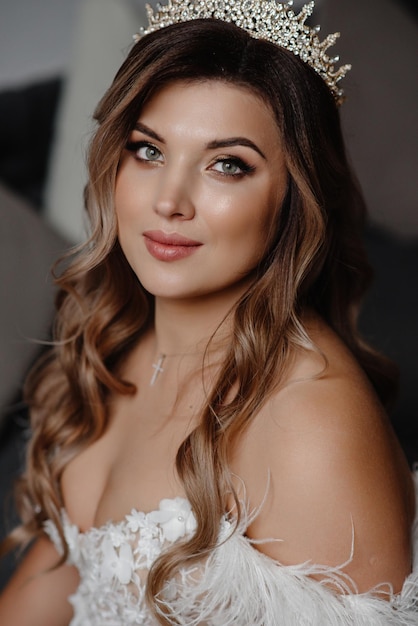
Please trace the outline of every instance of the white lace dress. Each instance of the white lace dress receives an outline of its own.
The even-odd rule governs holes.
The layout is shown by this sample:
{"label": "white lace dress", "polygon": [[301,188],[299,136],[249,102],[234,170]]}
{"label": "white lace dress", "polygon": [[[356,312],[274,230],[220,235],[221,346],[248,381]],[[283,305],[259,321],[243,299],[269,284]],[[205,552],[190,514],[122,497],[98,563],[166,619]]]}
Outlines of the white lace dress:
{"label": "white lace dress", "polygon": [[[306,563],[294,566],[284,566],[259,552],[244,535],[246,523],[234,532],[234,525],[226,517],[221,520],[218,545],[201,567],[187,567],[164,589],[164,600],[174,613],[176,625],[191,626],[418,626],[418,517],[414,527],[414,559],[413,572],[407,579],[400,594],[392,595],[389,585],[382,585],[375,593],[355,594],[350,581],[339,568],[332,568]],[[69,598],[75,612],[70,626],[126,626],[135,625],[156,626],[157,622],[151,615],[144,601],[145,580],[150,566],[167,546],[192,533],[195,527],[195,519],[188,501],[182,498],[162,500],[157,511],[144,513],[133,510],[123,521],[82,532],[63,515],[64,532],[69,548],[69,562],[78,568],[81,581],[75,594]],[[60,551],[61,547],[57,531],[52,522],[46,522],[45,530]],[[341,593],[334,593],[325,583],[326,579],[339,586]],[[312,579],[314,574],[321,574],[322,582]],[[418,496],[418,476],[416,480]]]}

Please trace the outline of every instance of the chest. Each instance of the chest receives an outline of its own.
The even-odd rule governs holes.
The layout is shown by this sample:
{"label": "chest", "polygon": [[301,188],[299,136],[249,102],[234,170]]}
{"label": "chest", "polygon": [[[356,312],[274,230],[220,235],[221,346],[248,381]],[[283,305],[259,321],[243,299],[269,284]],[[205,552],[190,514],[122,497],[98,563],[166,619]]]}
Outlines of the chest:
{"label": "chest", "polygon": [[64,503],[70,519],[82,529],[99,526],[110,520],[119,521],[133,508],[143,511],[156,510],[161,499],[184,495],[184,490],[176,474],[175,461],[178,448],[196,424],[196,418],[183,402],[177,408],[173,402],[151,402],[139,395],[135,397],[120,398],[113,404],[108,428],[101,438],[90,445],[72,460],[65,469],[62,478],[62,488]]}

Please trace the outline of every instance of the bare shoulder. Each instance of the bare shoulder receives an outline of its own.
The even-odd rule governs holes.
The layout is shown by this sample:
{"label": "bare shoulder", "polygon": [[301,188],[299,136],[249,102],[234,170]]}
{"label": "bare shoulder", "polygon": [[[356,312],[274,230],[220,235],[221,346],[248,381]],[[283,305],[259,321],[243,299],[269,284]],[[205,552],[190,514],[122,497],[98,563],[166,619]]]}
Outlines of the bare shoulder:
{"label": "bare shoulder", "polygon": [[56,566],[59,560],[59,556],[53,544],[45,537],[40,537],[34,544],[0,596],[0,624],[15,624],[21,626],[31,626],[36,623],[45,626],[63,626],[69,623],[72,615],[72,609],[68,601],[68,596],[76,590],[79,579],[75,568],[68,565]]}
{"label": "bare shoulder", "polygon": [[382,582],[390,582],[398,590],[411,567],[410,527],[413,510],[410,472],[384,411],[366,377],[349,352],[327,328],[321,330],[319,346],[328,359],[328,367],[317,377],[323,366],[323,359],[317,354],[306,352],[297,355],[287,384],[272,396],[238,447],[234,460],[234,471],[243,478],[252,507],[259,504],[265,491],[268,475],[270,481],[265,501],[257,518],[247,532],[255,538],[275,537],[279,542],[261,544],[260,549],[284,564],[302,563],[309,560],[319,564],[337,566],[349,561],[353,545],[352,559],[345,569],[361,590],[367,590]]}

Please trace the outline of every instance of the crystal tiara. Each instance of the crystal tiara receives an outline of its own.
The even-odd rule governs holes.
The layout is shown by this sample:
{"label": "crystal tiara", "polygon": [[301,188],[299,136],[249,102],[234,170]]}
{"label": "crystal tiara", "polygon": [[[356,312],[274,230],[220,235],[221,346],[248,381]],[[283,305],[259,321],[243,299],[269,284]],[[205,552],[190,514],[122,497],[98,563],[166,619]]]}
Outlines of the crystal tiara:
{"label": "crystal tiara", "polygon": [[141,29],[134,37],[135,42],[148,34],[173,24],[199,19],[215,18],[227,22],[231,22],[245,30],[254,38],[266,40],[287,49],[307,63],[321,76],[331,91],[338,105],[343,101],[343,90],[339,88],[338,83],[351,68],[351,65],[343,65],[336,69],[333,65],[339,61],[339,56],[329,57],[325,51],[335,43],[340,33],[329,34],[322,42],[318,37],[319,27],[311,28],[304,23],[312,13],[315,5],[313,1],[307,3],[297,15],[292,9],[293,0],[281,4],[273,0],[169,0],[165,6],[158,4],[155,12],[149,4],[146,5],[148,21],[148,27]]}

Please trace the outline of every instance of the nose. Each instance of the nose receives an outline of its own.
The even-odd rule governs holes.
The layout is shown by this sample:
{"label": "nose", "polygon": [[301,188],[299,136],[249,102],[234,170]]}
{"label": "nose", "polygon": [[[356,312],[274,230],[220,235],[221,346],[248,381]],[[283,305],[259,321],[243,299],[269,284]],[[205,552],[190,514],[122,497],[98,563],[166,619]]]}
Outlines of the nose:
{"label": "nose", "polygon": [[167,166],[161,173],[158,182],[153,205],[154,211],[161,216],[168,218],[176,218],[184,220],[188,220],[193,218],[195,213],[195,209],[192,197],[192,183],[190,174],[186,171],[182,173],[176,168],[171,170]]}

